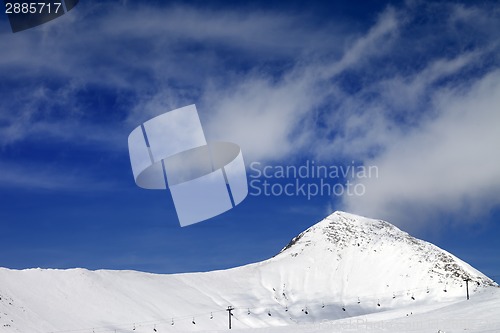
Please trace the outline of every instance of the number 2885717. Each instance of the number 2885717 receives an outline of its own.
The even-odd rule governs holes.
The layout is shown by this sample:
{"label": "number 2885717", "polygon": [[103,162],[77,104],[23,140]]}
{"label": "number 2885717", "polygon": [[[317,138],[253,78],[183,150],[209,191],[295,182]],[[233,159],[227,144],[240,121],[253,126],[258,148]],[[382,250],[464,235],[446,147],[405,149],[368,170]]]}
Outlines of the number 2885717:
{"label": "number 2885717", "polygon": [[5,5],[5,13],[8,14],[57,14],[60,10],[64,10],[60,7],[62,6],[61,2],[32,2],[14,3],[6,2]]}

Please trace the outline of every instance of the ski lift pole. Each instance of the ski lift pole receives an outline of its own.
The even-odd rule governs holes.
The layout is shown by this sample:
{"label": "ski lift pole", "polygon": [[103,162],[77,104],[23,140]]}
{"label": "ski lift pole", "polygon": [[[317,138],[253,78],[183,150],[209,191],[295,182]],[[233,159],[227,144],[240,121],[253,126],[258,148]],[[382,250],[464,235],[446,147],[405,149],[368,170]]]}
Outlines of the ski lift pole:
{"label": "ski lift pole", "polygon": [[227,310],[225,311],[228,311],[228,317],[229,325],[229,329],[232,329],[231,320],[232,314],[232,310],[233,310],[235,309],[231,306],[228,306]]}
{"label": "ski lift pole", "polygon": [[469,292],[468,283],[471,279],[469,278],[464,279],[465,283],[466,281],[466,286],[467,300],[469,300]]}

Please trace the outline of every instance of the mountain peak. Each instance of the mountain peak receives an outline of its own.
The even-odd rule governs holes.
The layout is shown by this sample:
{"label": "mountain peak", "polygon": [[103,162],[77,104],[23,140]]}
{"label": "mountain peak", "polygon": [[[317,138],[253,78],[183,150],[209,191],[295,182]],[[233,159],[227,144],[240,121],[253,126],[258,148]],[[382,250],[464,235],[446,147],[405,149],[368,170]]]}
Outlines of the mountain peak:
{"label": "mountain peak", "polygon": [[407,234],[403,232],[393,225],[385,221],[366,218],[361,216],[341,211],[336,211],[292,239],[280,252],[281,253],[294,247],[294,250],[303,251],[305,247],[312,245],[316,246],[320,244],[331,250],[332,244],[337,249],[346,246],[349,241],[353,242],[360,245],[370,241],[369,239],[381,234],[391,235],[397,233]]}
{"label": "mountain peak", "polygon": [[470,279],[481,285],[496,285],[493,281],[461,260],[444,250],[432,244],[414,237],[405,232],[388,222],[382,220],[372,219],[341,211],[336,211],[300,234],[291,240],[280,252],[277,257],[289,256],[294,257],[303,256],[316,258],[325,256],[338,262],[349,260],[372,265],[376,268],[378,263],[382,264],[388,261],[393,265],[400,267],[402,273],[420,270],[427,273],[427,277],[423,276],[421,278],[435,279],[443,283],[455,283],[462,284],[464,279]]}

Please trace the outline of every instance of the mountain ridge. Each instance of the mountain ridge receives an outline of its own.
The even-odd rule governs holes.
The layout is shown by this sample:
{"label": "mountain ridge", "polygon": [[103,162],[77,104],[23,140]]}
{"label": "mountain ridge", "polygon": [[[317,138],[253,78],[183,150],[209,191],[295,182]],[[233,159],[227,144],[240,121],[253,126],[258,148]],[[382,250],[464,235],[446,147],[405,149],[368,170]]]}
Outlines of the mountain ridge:
{"label": "mountain ridge", "polygon": [[436,305],[466,298],[462,278],[465,274],[481,284],[470,284],[471,297],[496,285],[484,275],[459,259],[431,244],[414,238],[385,221],[370,219],[342,212],[336,212],[299,234],[277,255],[264,261],[230,269],[201,273],[165,274],[104,270],[91,271],[83,269],[61,270],[40,269],[18,270],[0,269],[0,332],[39,332],[66,331],[100,327],[99,332],[136,332],[175,328],[190,331],[202,331],[227,328],[227,306],[234,306],[235,328],[253,328],[283,326],[332,320],[421,305]]}

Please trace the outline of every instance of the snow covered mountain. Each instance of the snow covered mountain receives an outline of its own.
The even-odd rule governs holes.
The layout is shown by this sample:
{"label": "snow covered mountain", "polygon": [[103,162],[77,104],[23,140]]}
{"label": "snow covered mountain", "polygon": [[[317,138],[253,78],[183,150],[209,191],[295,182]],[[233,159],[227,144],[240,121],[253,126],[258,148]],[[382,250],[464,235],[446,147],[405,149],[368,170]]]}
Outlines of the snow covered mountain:
{"label": "snow covered mountain", "polygon": [[228,323],[227,306],[233,306],[232,328],[256,328],[306,324],[382,312],[405,309],[411,316],[414,306],[432,306],[466,298],[465,279],[469,279],[469,291],[472,298],[497,286],[492,280],[451,254],[427,242],[416,239],[387,222],[362,217],[342,212],[336,212],[295,237],[277,256],[265,261],[227,270],[199,273],[165,275],[126,271],[72,269],[68,270],[35,269],[21,270],[0,269],[0,332],[155,332],[226,330]]}

